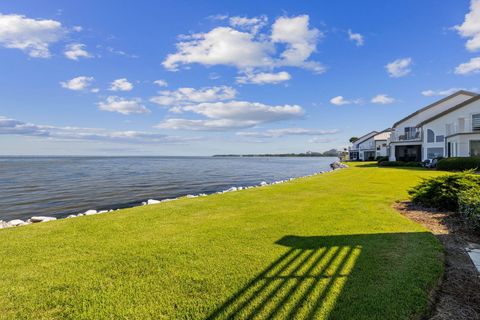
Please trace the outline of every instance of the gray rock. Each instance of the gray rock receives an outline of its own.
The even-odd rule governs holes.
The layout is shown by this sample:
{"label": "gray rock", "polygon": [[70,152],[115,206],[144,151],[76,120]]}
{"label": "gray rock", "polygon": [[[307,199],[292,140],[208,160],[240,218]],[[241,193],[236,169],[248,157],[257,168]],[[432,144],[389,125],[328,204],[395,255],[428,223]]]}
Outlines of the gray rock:
{"label": "gray rock", "polygon": [[15,219],[8,222],[9,227],[10,226],[21,226],[26,224],[25,221],[19,219]]}
{"label": "gray rock", "polygon": [[86,215],[93,215],[98,214],[97,210],[88,210],[83,214]]}
{"label": "gray rock", "polygon": [[155,204],[157,204],[161,202],[158,200],[152,199],[148,199],[147,202],[148,205]]}
{"label": "gray rock", "polygon": [[338,162],[334,162],[330,164],[331,169],[333,170],[345,168],[347,168],[349,167],[345,164],[341,163],[337,161]]}
{"label": "gray rock", "polygon": [[34,216],[29,219],[32,223],[45,222],[56,220],[58,219],[54,217],[40,216]]}
{"label": "gray rock", "polygon": [[0,229],[10,227],[10,226],[6,221],[0,220]]}

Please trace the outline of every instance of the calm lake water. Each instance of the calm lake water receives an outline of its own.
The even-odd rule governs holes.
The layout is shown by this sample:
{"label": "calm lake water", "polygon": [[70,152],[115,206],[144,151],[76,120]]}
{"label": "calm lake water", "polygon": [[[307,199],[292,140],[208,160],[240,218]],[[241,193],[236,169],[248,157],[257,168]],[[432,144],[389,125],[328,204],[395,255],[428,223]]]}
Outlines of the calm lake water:
{"label": "calm lake water", "polygon": [[256,185],[263,181],[271,182],[292,177],[297,177],[329,169],[329,164],[337,158],[223,158],[201,157],[0,157],[0,219],[6,220],[15,219],[25,219],[35,215],[45,215],[61,217],[91,209],[113,209],[134,206],[148,199],[163,199],[192,194],[217,192],[235,186],[243,186]]}

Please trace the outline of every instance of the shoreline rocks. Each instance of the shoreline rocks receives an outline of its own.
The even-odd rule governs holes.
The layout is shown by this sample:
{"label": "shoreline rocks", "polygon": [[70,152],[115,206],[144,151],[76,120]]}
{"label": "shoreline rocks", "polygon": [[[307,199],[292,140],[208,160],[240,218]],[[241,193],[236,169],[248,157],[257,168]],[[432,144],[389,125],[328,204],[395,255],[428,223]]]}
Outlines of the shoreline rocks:
{"label": "shoreline rocks", "polygon": [[[225,190],[213,193],[211,194],[221,194],[238,191],[284,183],[298,179],[314,176],[328,172],[329,171],[321,171],[319,172],[294,178],[289,178],[268,183],[265,181],[260,182],[258,185],[231,187]],[[47,222],[57,220],[57,217],[41,216],[34,216],[26,221],[19,219],[14,219],[7,222],[7,221],[0,220],[0,229],[5,228],[21,226],[36,223]],[[205,193],[201,193],[196,195],[189,194],[178,198],[169,198],[161,200],[149,199],[141,203],[139,206],[159,204],[165,202],[174,201],[183,198],[195,198],[209,196]],[[65,219],[77,218],[77,217],[101,214],[119,210],[120,209],[110,210],[101,210],[99,211],[91,209],[81,213],[76,214],[71,214],[64,218]],[[339,169],[348,168],[348,165],[338,162],[333,162],[330,166],[333,171]]]}
{"label": "shoreline rocks", "polygon": [[344,168],[348,168],[348,165],[345,164],[337,161],[332,163],[331,162],[330,166],[332,170],[342,169]]}

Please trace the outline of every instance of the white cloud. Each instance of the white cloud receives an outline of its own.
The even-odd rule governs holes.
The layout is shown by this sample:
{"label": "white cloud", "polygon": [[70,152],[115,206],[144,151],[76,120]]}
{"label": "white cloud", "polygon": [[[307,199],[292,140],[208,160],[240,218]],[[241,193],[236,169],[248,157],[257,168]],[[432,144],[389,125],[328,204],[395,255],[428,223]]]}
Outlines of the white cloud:
{"label": "white cloud", "polygon": [[363,35],[362,35],[359,33],[355,33],[353,32],[349,29],[348,31],[349,39],[354,42],[355,42],[356,46],[361,46],[364,44],[364,40]]}
{"label": "white cloud", "polygon": [[236,27],[244,29],[254,34],[258,33],[260,29],[261,29],[267,24],[268,20],[269,19],[265,16],[264,15],[260,16],[251,18],[246,17],[234,16],[229,18],[229,23],[232,27]]}
{"label": "white cloud", "polygon": [[152,82],[160,87],[166,87],[168,86],[168,82],[164,80],[160,79],[158,80],[154,80],[156,81]]}
{"label": "white cloud", "polygon": [[134,114],[141,114],[148,113],[151,111],[141,103],[141,100],[137,98],[133,99],[126,99],[116,96],[108,96],[105,101],[97,103],[98,108],[104,111],[117,112],[125,115]]}
{"label": "white cloud", "polygon": [[277,84],[281,82],[287,81],[291,79],[291,75],[288,72],[282,71],[277,73],[261,72],[259,73],[247,72],[243,75],[236,78],[237,83],[248,84]]}
{"label": "white cloud", "polygon": [[[262,18],[244,18],[234,17],[230,22],[237,27],[241,26],[244,32],[231,27],[217,27],[205,33],[199,33],[181,37],[182,41],[176,44],[177,52],[168,55],[162,63],[165,68],[172,71],[178,70],[181,65],[198,63],[206,66],[221,65],[233,66],[242,70],[250,70],[256,68],[271,68],[283,66],[293,66],[307,68],[319,73],[324,71],[324,67],[320,63],[308,60],[312,53],[316,51],[316,45],[321,34],[318,29],[310,28],[308,15],[293,17],[280,17],[273,23],[271,34],[259,33],[251,28],[245,32],[245,26],[255,25],[252,19],[261,24]],[[276,47],[280,43],[286,48],[277,56]]]}
{"label": "white cloud", "polygon": [[260,124],[299,118],[304,115],[304,111],[300,106],[296,105],[271,106],[256,102],[240,101],[229,101],[225,102],[208,102],[181,107],[181,112],[189,112],[204,116],[208,119],[193,120],[187,119],[169,119],[159,124],[160,128],[195,130],[222,130],[252,127]]}
{"label": "white cloud", "polygon": [[331,99],[330,98],[330,103],[331,103],[338,106],[350,104],[360,104],[361,102],[361,100],[360,99],[350,100],[345,99],[344,97],[340,95],[341,96],[337,96]]}
{"label": "white cloud", "polygon": [[473,74],[478,73],[480,72],[480,57],[470,59],[468,62],[458,65],[455,69],[455,73],[461,75]]}
{"label": "white cloud", "polygon": [[8,15],[0,14],[0,45],[6,48],[13,48],[22,50],[32,57],[39,58],[47,58],[51,56],[49,46],[63,38],[66,33],[60,22],[53,20],[30,19],[23,15],[12,14]]}
{"label": "white cloud", "polygon": [[195,103],[224,100],[229,100],[234,98],[237,94],[237,92],[234,88],[226,86],[216,86],[212,87],[206,87],[198,89],[190,88],[186,87],[171,91],[168,90],[160,91],[158,96],[152,97],[150,101],[163,106],[179,105],[182,104]]}
{"label": "white cloud", "polygon": [[328,138],[314,137],[307,142],[312,143],[330,143],[335,141],[338,139]]}
{"label": "white cloud", "polygon": [[272,129],[264,131],[247,131],[237,132],[236,135],[241,136],[247,137],[262,138],[276,138],[285,136],[296,135],[308,135],[312,136],[325,135],[329,135],[338,133],[339,131],[338,129],[326,130],[316,130],[301,128],[285,128],[281,129]]}
{"label": "white cloud", "polygon": [[112,54],[125,57],[128,58],[138,58],[139,56],[135,54],[131,54],[121,50],[118,50],[112,47],[104,47],[100,45],[96,47],[103,48],[105,48],[105,50]]}
{"label": "white cloud", "polygon": [[285,43],[287,46],[286,50],[281,53],[283,60],[278,62],[279,65],[292,66],[300,66],[308,68],[319,73],[324,71],[324,67],[317,63],[312,61],[308,62],[306,61],[312,53],[316,51],[316,45],[319,38],[323,34],[316,28],[309,29],[309,15],[302,15],[293,18],[283,17],[278,18],[272,26],[272,31],[271,38],[274,43]]}
{"label": "white cloud", "polygon": [[472,51],[477,51],[480,47],[480,0],[472,0],[470,4],[470,12],[465,15],[464,22],[460,25],[453,26],[461,36],[466,38],[470,38],[466,43],[467,50]]}
{"label": "white cloud", "polygon": [[425,96],[447,96],[452,94],[456,92],[461,90],[472,91],[474,92],[478,90],[477,88],[465,89],[467,88],[454,88],[456,87],[442,90],[433,90],[431,89],[422,91],[421,94]]}
{"label": "white cloud", "polygon": [[93,77],[81,76],[79,76],[64,82],[60,82],[61,86],[64,88],[76,91],[79,91],[84,90],[90,86],[94,79]]}
{"label": "white cloud", "polygon": [[393,98],[385,94],[378,94],[371,99],[371,102],[377,104],[390,104],[395,102],[396,100]]}
{"label": "white cloud", "polygon": [[168,119],[162,122],[156,126],[157,128],[179,130],[204,131],[223,131],[254,126],[256,124],[255,122],[241,121],[236,121],[227,119],[207,120],[199,120],[181,119],[175,118],[173,119]]}
{"label": "white cloud", "polygon": [[272,66],[273,62],[270,55],[275,50],[271,43],[264,41],[255,41],[254,36],[247,32],[243,32],[227,27],[218,27],[206,33],[192,35],[183,42],[177,43],[177,52],[173,54],[169,54],[166,59],[162,62],[163,66],[169,70],[176,71],[181,64],[190,64],[197,63],[209,66],[214,65],[225,65],[234,66],[241,69],[256,67]]}
{"label": "white cloud", "polygon": [[412,59],[410,58],[401,58],[403,59],[398,59],[392,62],[387,64],[385,67],[390,76],[396,78],[405,76],[411,72]]}
{"label": "white cloud", "polygon": [[109,90],[114,91],[131,91],[133,88],[133,84],[129,82],[126,78],[120,78],[122,79],[117,79],[112,82]]}
{"label": "white cloud", "polygon": [[226,119],[254,121],[261,123],[271,122],[296,118],[303,116],[304,112],[300,106],[296,105],[271,106],[256,102],[240,101],[228,101],[226,102],[209,102],[192,105],[188,105],[182,108],[185,111],[189,111],[194,113],[203,115],[209,118],[218,119]]}
{"label": "white cloud", "polygon": [[67,45],[64,52],[64,55],[69,59],[77,61],[81,58],[90,58],[93,56],[85,50],[85,45],[80,43],[73,43]]}
{"label": "white cloud", "polygon": [[121,143],[148,144],[169,143],[178,143],[199,140],[199,137],[184,137],[170,136],[153,132],[131,131],[112,131],[103,129],[70,127],[60,127],[48,125],[38,125],[24,122],[0,116],[0,135],[21,135],[38,137],[42,137],[50,139],[67,140],[79,140],[102,141]]}

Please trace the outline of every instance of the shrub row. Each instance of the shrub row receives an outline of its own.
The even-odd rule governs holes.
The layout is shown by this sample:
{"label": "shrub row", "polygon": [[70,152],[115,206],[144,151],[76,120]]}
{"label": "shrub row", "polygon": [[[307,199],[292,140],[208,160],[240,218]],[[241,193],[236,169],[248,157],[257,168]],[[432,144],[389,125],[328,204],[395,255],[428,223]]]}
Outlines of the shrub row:
{"label": "shrub row", "polygon": [[437,170],[456,171],[460,171],[474,169],[480,169],[480,157],[453,157],[449,158],[445,158],[440,160],[437,165]]}
{"label": "shrub row", "polygon": [[446,175],[423,180],[423,181],[413,188],[408,191],[412,199],[412,202],[426,207],[459,212],[465,220],[468,225],[476,229],[480,229],[480,176],[476,174],[475,175],[472,170],[459,173]]}
{"label": "shrub row", "polygon": [[422,167],[422,164],[419,162],[412,162],[394,161],[382,161],[378,163],[379,166],[386,167]]}

